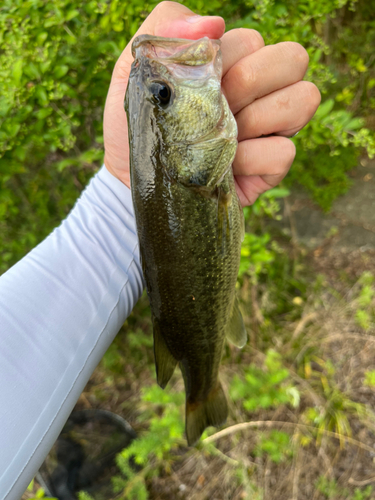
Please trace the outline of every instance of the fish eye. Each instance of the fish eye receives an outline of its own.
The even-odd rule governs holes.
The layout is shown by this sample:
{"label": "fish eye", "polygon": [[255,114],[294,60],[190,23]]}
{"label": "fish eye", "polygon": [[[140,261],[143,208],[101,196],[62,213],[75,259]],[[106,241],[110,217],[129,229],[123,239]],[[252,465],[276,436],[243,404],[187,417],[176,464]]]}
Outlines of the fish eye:
{"label": "fish eye", "polygon": [[156,102],[164,106],[168,104],[170,100],[171,96],[171,90],[169,86],[163,82],[153,82],[150,87],[150,90],[152,94],[155,101]]}

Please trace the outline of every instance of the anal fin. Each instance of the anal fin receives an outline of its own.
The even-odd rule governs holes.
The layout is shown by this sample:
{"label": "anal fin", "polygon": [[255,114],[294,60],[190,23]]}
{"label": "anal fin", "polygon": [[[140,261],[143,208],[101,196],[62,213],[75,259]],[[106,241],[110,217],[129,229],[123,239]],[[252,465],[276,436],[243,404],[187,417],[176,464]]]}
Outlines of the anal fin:
{"label": "anal fin", "polygon": [[226,336],[229,341],[237,347],[242,348],[246,344],[247,340],[247,334],[241,312],[239,308],[238,297],[234,297],[232,310],[230,318],[226,327]]}
{"label": "anal fin", "polygon": [[172,376],[174,372],[175,368],[177,364],[177,360],[173,357],[168,348],[166,344],[164,339],[161,334],[158,322],[154,319],[153,324],[154,346],[154,352],[157,378],[157,382],[160,387],[164,389]]}
{"label": "anal fin", "polygon": [[186,434],[189,447],[190,446],[194,446],[201,436],[204,430],[209,426],[217,426],[222,425],[226,421],[228,414],[228,409],[227,402],[224,391],[219,380],[217,384],[214,388],[208,395],[207,400],[196,402],[192,402],[187,399],[186,404]]}

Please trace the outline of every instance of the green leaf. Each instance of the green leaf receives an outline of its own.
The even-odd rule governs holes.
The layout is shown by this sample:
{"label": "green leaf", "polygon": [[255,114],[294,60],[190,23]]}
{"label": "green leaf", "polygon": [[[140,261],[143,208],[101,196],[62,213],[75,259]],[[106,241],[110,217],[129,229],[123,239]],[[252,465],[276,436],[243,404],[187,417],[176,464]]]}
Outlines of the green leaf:
{"label": "green leaf", "polygon": [[352,130],[350,131],[356,130],[364,126],[364,119],[360,118],[355,118],[351,120],[347,124],[345,128],[347,129],[345,130]]}
{"label": "green leaf", "polygon": [[65,65],[59,65],[61,66],[57,66],[54,70],[54,76],[58,79],[59,79],[66,75],[69,70],[69,66]]}
{"label": "green leaf", "polygon": [[68,11],[65,17],[65,20],[68,21],[79,15],[79,11],[77,9],[73,9]]}
{"label": "green leaf", "polygon": [[274,188],[272,189],[271,189],[262,194],[262,197],[271,198],[271,197],[278,198],[282,198],[286,197],[290,195],[290,190],[289,190],[285,188]]}
{"label": "green leaf", "polygon": [[39,70],[35,64],[31,61],[26,65],[24,67],[24,72],[29,78],[34,79],[39,79],[41,76],[41,72],[40,74]]}
{"label": "green leaf", "polygon": [[35,92],[40,105],[43,106],[47,105],[49,101],[48,98],[46,90],[40,85],[39,84],[36,88],[36,92]]}
{"label": "green leaf", "polygon": [[334,101],[333,99],[329,99],[322,104],[321,104],[317,111],[315,115],[316,118],[320,118],[320,119],[326,116],[330,113],[334,106]]}
{"label": "green leaf", "polygon": [[322,55],[322,51],[321,49],[317,49],[314,54],[311,60],[316,63],[319,62],[320,59]]}
{"label": "green leaf", "polygon": [[19,59],[14,63],[12,71],[14,82],[17,85],[19,85],[21,80],[22,74],[23,60],[21,59]]}
{"label": "green leaf", "polygon": [[36,117],[41,120],[47,117],[52,114],[53,111],[52,108],[44,108],[39,110],[38,110],[36,114]]}
{"label": "green leaf", "polygon": [[44,490],[41,488],[39,488],[36,493],[35,497],[39,499],[42,498],[44,498],[45,494]]}
{"label": "green leaf", "polygon": [[12,137],[16,136],[19,130],[20,130],[21,124],[12,122],[8,122],[6,125],[6,129],[7,131],[9,136]]}
{"label": "green leaf", "polygon": [[40,69],[42,73],[42,74],[46,72],[50,67],[51,65],[51,61],[49,60],[45,61],[44,61],[39,64]]}
{"label": "green leaf", "polygon": [[42,45],[48,37],[48,32],[44,31],[40,33],[39,33],[36,40],[38,45]]}

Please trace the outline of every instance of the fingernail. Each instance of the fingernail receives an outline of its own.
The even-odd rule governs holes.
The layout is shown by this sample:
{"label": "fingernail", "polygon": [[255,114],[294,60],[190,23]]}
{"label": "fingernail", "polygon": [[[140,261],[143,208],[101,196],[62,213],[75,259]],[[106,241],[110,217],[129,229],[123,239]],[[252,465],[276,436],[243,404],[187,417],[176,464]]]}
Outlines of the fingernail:
{"label": "fingernail", "polygon": [[202,18],[203,17],[199,15],[195,15],[190,17],[185,18],[186,22],[193,23],[191,24],[199,22]]}

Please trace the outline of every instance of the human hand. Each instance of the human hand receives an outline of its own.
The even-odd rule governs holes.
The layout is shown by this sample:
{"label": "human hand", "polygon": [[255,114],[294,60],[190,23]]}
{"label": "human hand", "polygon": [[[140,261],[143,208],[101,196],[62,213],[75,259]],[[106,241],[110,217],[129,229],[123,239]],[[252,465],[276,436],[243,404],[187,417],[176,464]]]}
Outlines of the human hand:
{"label": "human hand", "polygon": [[[238,124],[238,147],[233,167],[238,195],[243,206],[252,204],[260,194],[276,186],[286,175],[294,159],[296,146],[288,138],[304,127],[314,114],[320,102],[320,94],[316,86],[309,82],[301,81],[307,69],[309,55],[299,43],[285,42],[265,47],[261,35],[253,29],[235,29],[224,34],[224,20],[219,17],[197,16],[185,6],[172,2],[161,2],[151,13],[135,35],[149,34],[158,36],[197,39],[206,36],[210,38],[221,38],[222,43],[223,71],[222,88]],[[104,113],[104,137],[105,155],[104,162],[108,170],[130,188],[129,151],[126,115],[124,109],[124,97],[133,60],[130,41],[117,62],[112,77]],[[272,134],[272,137],[259,137]]]}

